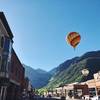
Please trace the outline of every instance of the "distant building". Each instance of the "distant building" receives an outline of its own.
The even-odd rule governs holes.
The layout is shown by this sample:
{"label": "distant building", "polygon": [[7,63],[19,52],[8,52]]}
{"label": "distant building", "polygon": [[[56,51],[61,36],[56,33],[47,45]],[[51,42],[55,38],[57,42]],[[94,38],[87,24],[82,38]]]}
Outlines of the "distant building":
{"label": "distant building", "polygon": [[28,90],[29,78],[27,77],[25,77],[24,84],[24,90],[25,88],[27,92]]}
{"label": "distant building", "polygon": [[13,48],[12,49],[13,41],[13,35],[11,31],[7,21],[3,12],[0,12],[0,100],[20,100],[21,94],[22,90],[23,92],[24,86],[24,81],[25,83],[24,78],[25,80],[24,76],[25,70],[17,56]]}
{"label": "distant building", "polygon": [[[60,97],[59,96],[61,97],[62,95],[66,97],[67,99],[72,98],[78,99],[82,99],[82,97],[86,97],[87,99],[88,100],[90,99],[88,98],[91,98],[96,97],[96,98],[100,97],[100,72],[96,73],[93,75],[94,77],[95,78],[84,82],[79,83],[77,82],[69,84],[65,84],[64,86],[59,86],[61,87],[54,88],[52,93],[54,93],[51,95],[56,96]],[[98,100],[100,99],[95,99]],[[48,93],[49,95],[49,92]]]}

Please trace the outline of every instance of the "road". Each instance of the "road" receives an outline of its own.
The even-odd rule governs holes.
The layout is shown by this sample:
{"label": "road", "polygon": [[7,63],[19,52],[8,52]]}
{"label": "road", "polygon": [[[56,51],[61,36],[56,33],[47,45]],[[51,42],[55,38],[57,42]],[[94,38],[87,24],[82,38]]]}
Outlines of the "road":
{"label": "road", "polygon": [[51,98],[35,98],[32,100],[59,100],[61,99]]}
{"label": "road", "polygon": [[[61,99],[51,98],[35,98],[32,100],[65,100],[65,99]],[[66,99],[67,100],[83,100],[81,99]]]}

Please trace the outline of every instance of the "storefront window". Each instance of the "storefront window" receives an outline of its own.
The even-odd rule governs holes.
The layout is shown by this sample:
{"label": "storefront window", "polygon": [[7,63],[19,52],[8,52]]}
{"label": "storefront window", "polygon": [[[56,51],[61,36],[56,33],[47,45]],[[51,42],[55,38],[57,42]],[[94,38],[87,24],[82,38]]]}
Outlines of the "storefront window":
{"label": "storefront window", "polygon": [[100,97],[100,88],[96,89],[98,90],[98,94]]}
{"label": "storefront window", "polygon": [[95,88],[89,88],[89,93],[91,98],[92,97],[96,96],[96,92]]}

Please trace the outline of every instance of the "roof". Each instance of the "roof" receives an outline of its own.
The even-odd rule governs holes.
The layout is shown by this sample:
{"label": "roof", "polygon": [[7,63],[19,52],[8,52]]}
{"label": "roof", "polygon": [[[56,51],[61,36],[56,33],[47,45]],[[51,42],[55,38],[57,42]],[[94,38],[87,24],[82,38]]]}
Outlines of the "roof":
{"label": "roof", "polygon": [[7,32],[11,39],[13,38],[13,35],[8,23],[5,16],[3,12],[0,12],[0,19],[1,19],[4,26]]}

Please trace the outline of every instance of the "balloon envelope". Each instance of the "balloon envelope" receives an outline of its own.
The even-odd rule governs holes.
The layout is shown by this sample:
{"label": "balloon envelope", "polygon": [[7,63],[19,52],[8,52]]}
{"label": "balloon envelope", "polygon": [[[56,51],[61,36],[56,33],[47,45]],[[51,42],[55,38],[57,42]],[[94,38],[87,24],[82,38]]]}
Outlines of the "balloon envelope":
{"label": "balloon envelope", "polygon": [[76,46],[80,43],[81,37],[79,33],[77,32],[71,32],[67,35],[66,39],[69,44],[74,48],[76,48]]}

